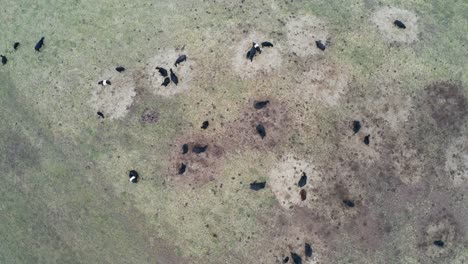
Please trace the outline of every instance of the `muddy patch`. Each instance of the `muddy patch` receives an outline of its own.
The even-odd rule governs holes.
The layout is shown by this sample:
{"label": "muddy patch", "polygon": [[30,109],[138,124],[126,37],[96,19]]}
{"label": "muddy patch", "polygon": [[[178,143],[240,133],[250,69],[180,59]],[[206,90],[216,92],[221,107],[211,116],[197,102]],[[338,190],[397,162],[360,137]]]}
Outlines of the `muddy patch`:
{"label": "muddy patch", "polygon": [[169,170],[169,177],[178,181],[192,185],[199,185],[215,179],[217,174],[221,171],[224,159],[225,151],[218,137],[211,138],[197,134],[179,138],[172,146],[172,152],[170,156],[171,160]]}
{"label": "muddy patch", "polygon": [[[383,38],[388,42],[411,43],[417,41],[418,37],[418,29],[417,22],[418,18],[415,14],[407,10],[400,9],[395,7],[385,7],[375,12],[371,17],[371,20],[377,27]],[[400,20],[405,24],[406,28],[404,29],[398,28],[394,23],[395,20]]]}
{"label": "muddy patch", "polygon": [[[120,73],[113,69],[109,69],[102,74],[98,80],[93,84],[94,88],[90,102],[96,112],[101,112],[105,118],[115,119],[119,119],[123,117],[128,113],[136,95],[135,84],[132,72],[127,71]],[[102,86],[97,83],[101,80],[111,80],[111,85]]]}
{"label": "muddy patch", "polygon": [[468,119],[468,100],[464,94],[461,82],[445,81],[438,81],[440,82],[435,82],[427,86],[424,91],[423,97],[425,101],[422,110],[429,114],[436,123],[438,128],[452,134],[451,130],[456,133],[460,131],[464,124]]}
{"label": "muddy patch", "polygon": [[140,123],[145,124],[150,124],[158,122],[159,120],[160,115],[157,109],[154,109],[146,108],[142,113],[140,117]]}
{"label": "muddy patch", "polygon": [[[337,131],[349,131],[344,135],[340,135],[340,147],[359,160],[361,164],[386,166],[385,171],[399,178],[405,185],[428,184],[428,175],[441,175],[439,180],[443,181],[442,175],[445,168],[452,171],[452,176],[460,180],[458,164],[461,157],[459,156],[447,163],[445,161],[446,151],[454,136],[458,138],[466,120],[466,101],[460,84],[456,82],[436,82],[425,87],[415,96],[405,95],[403,90],[397,88],[380,91],[371,98],[363,100],[359,99],[354,104],[357,109],[353,114],[349,116],[349,120],[360,120],[362,124],[361,130],[355,135],[351,136],[352,132],[350,127],[342,124],[337,125]],[[370,143],[366,146],[361,138],[365,135],[370,135]],[[365,105],[365,108],[358,105]]]}
{"label": "muddy patch", "polygon": [[[164,50],[160,50],[157,55],[147,61],[145,68],[145,73],[148,87],[154,94],[166,97],[175,95],[189,90],[194,81],[194,70],[196,67],[196,62],[187,51]],[[165,79],[155,67],[161,67],[167,70],[168,75],[170,78],[170,70],[171,68],[179,80],[177,85],[171,81],[166,87],[162,85]],[[181,63],[176,67],[174,66],[176,59],[181,55],[187,55],[187,60]]]}
{"label": "muddy patch", "polygon": [[296,54],[301,57],[312,56],[312,55],[323,54],[324,52],[316,47],[316,41],[321,41],[324,43],[329,39],[329,35],[327,29],[326,23],[317,17],[307,15],[309,16],[302,16],[298,17],[292,16],[287,20],[286,27],[289,51]]}
{"label": "muddy patch", "polygon": [[[268,75],[279,69],[282,63],[282,58],[280,52],[281,44],[271,39],[264,34],[256,33],[252,33],[242,39],[239,43],[235,44],[236,49],[235,49],[232,61],[234,72],[243,79],[250,79],[259,76]],[[268,41],[273,43],[274,47],[269,47],[261,48],[262,52],[254,57],[252,63],[247,57],[247,53],[251,48],[254,41],[259,44],[264,41]]]}
{"label": "muddy patch", "polygon": [[[225,141],[239,148],[251,148],[259,150],[271,150],[286,141],[291,130],[291,121],[288,115],[287,106],[278,101],[269,99],[270,103],[265,108],[259,109],[254,109],[254,100],[249,101],[242,112],[240,117],[229,123],[226,128]],[[266,135],[262,138],[257,129],[258,124],[264,127]]]}
{"label": "muddy patch", "polygon": [[[172,147],[172,152],[170,159],[169,176],[175,178],[185,180],[186,183],[198,183],[202,184],[215,179],[217,174],[221,172],[222,166],[224,164],[225,154],[238,152],[247,149],[251,149],[265,151],[272,150],[279,146],[287,140],[289,133],[289,128],[290,121],[287,114],[287,107],[279,102],[270,98],[266,107],[259,109],[254,109],[254,100],[252,100],[244,106],[245,110],[241,112],[241,117],[222,125],[222,127],[215,132],[209,132],[199,131],[188,134],[176,140]],[[259,134],[257,128],[260,123],[264,127],[266,135],[262,138]],[[194,147],[204,147],[207,146],[206,151],[199,153],[193,153]],[[178,173],[183,163],[186,166],[185,173],[181,174]]]}
{"label": "muddy patch", "polygon": [[462,136],[468,119],[468,102],[463,91],[463,87],[460,82],[444,81],[438,81],[431,84],[422,89],[418,95],[413,97],[414,107],[412,107],[408,121],[402,128],[399,136],[403,138],[398,145],[391,144],[393,148],[397,147],[396,152],[400,152],[402,162],[409,163],[406,170],[408,176],[415,175],[425,176],[432,175],[440,175],[433,179],[444,185],[449,184],[447,176],[443,176],[445,173],[445,168],[449,168],[457,163],[456,159],[452,160],[456,163],[446,163],[446,153],[453,141]]}
{"label": "muddy patch", "polygon": [[[333,156],[324,160],[317,156],[283,155],[268,173],[267,186],[271,190],[281,207],[281,220],[270,222],[276,233],[271,234],[279,259],[290,251],[300,251],[304,240],[311,240],[316,244],[322,259],[328,263],[338,263],[352,251],[364,258],[359,261],[372,263],[379,252],[383,252],[395,260],[410,257],[422,259],[424,263],[452,263],[464,240],[463,226],[456,223],[462,223],[467,214],[458,212],[464,207],[464,194],[452,185],[461,186],[467,181],[463,178],[468,160],[464,135],[460,136],[466,123],[462,109],[465,101],[460,84],[451,89],[447,84],[437,88],[431,84],[411,98],[402,90],[374,94],[375,101],[358,95],[350,100],[349,114],[341,120],[337,120],[331,136],[334,145]],[[362,126],[358,133],[354,133],[351,122],[359,119]],[[304,172],[307,176],[307,183],[300,188],[299,183]],[[370,145],[365,144],[362,137],[371,133]],[[433,243],[439,240],[443,241],[445,246],[438,246]],[[329,246],[321,246],[320,241],[326,241]],[[295,228],[308,232],[296,233]],[[306,194],[305,199],[300,196],[303,190]],[[442,214],[434,214],[442,208]]]}

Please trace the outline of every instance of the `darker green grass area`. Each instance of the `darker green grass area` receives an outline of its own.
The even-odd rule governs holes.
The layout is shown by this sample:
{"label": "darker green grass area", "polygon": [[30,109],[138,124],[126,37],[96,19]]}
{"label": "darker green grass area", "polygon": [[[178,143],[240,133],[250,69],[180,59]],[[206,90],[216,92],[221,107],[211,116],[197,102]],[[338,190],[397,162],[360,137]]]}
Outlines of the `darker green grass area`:
{"label": "darker green grass area", "polygon": [[98,176],[100,173],[84,166],[86,157],[69,150],[69,146],[65,146],[55,141],[36,119],[37,115],[26,110],[18,102],[18,95],[15,87],[8,75],[1,73],[0,78],[2,80],[1,99],[2,110],[0,114],[3,124],[0,130],[1,138],[2,160],[1,167],[4,174],[0,187],[2,194],[0,201],[2,213],[0,215],[0,233],[6,243],[0,243],[0,259],[2,263],[151,263],[159,260],[155,253],[164,261],[165,254],[148,247],[148,242],[152,234],[151,229],[143,220],[144,216],[133,208],[131,201],[126,201],[103,188],[100,179],[93,179],[93,175]]}

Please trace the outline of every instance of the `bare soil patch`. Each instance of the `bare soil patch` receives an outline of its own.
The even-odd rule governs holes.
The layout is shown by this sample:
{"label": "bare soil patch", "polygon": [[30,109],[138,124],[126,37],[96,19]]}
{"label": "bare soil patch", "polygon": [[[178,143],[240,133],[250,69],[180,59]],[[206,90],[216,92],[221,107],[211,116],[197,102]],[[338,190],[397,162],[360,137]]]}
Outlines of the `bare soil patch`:
{"label": "bare soil patch", "polygon": [[445,172],[453,181],[453,185],[457,187],[468,187],[468,145],[466,137],[462,136],[462,137],[455,139],[449,146],[446,151],[445,156],[446,160],[445,165]]}
{"label": "bare soil patch", "polygon": [[294,53],[301,57],[312,56],[312,55],[323,54],[324,52],[317,48],[315,41],[321,40],[324,44],[329,38],[329,35],[327,29],[326,23],[322,20],[314,16],[307,15],[305,16],[299,16],[301,17],[292,16],[287,20],[286,27],[289,51]]}
{"label": "bare soil patch", "polygon": [[[282,64],[282,59],[280,51],[281,49],[281,44],[270,39],[267,35],[254,32],[245,37],[238,43],[234,45],[236,47],[234,53],[232,63],[234,72],[243,79],[250,79],[255,77],[268,75],[279,69]],[[246,56],[247,53],[251,48],[254,41],[259,44],[264,41],[268,41],[273,43],[274,47],[269,47],[261,48],[262,52],[254,57],[252,63]]]}
{"label": "bare soil patch", "polygon": [[[317,168],[309,162],[298,158],[291,154],[287,154],[278,161],[277,166],[268,173],[269,179],[269,184],[279,203],[284,209],[293,209],[297,206],[313,210],[316,217],[326,221],[330,224],[339,224],[347,218],[352,218],[357,212],[356,208],[348,208],[343,202],[343,200],[352,200],[357,208],[361,205],[361,197],[362,191],[360,185],[347,181],[347,177],[352,177],[354,169],[342,164],[339,171],[335,171],[335,169],[330,169],[325,172],[319,168]],[[301,188],[298,183],[304,172],[307,177],[307,184]],[[307,195],[305,200],[301,199],[300,191],[305,191]]]}
{"label": "bare soil patch", "polygon": [[[100,80],[96,80],[90,103],[97,113],[98,110],[104,114],[105,118],[116,119],[122,118],[128,113],[136,95],[135,84],[133,74],[129,71],[127,71],[120,73],[113,69],[109,69],[102,74]],[[102,86],[97,83],[101,80],[111,80],[111,85],[106,86]]]}
{"label": "bare soil patch", "polygon": [[337,105],[342,95],[346,93],[348,89],[349,75],[349,71],[346,66],[338,64],[339,63],[330,62],[322,58],[318,60],[308,60],[308,62],[304,64],[303,73],[298,79],[299,84],[295,87],[301,96],[308,98],[313,98],[326,104],[332,106]]}
{"label": "bare soil patch", "polygon": [[[410,11],[401,9],[394,7],[385,7],[375,12],[371,17],[371,20],[377,27],[382,36],[385,40],[387,42],[411,43],[418,40],[418,28],[417,21],[418,19],[416,15]],[[407,28],[401,29],[394,25],[394,20],[399,20],[403,22]]]}
{"label": "bare soil patch", "polygon": [[464,123],[468,120],[468,100],[464,94],[461,82],[447,81],[438,81],[440,82],[435,82],[427,86],[423,95],[425,102],[423,109],[429,113],[439,128],[448,132],[452,131],[457,133],[462,128]]}
{"label": "bare soil patch", "polygon": [[[460,242],[460,238],[463,232],[459,227],[453,216],[445,212],[440,212],[440,214],[435,214],[430,216],[425,223],[420,225],[421,230],[420,243],[418,246],[429,260],[433,262],[443,262],[448,263],[454,256],[454,249]],[[444,247],[439,247],[433,244],[435,240],[440,240],[444,242]]]}
{"label": "bare soil patch", "polygon": [[[294,205],[303,206],[308,206],[310,200],[315,200],[314,194],[312,190],[312,186],[316,187],[322,182],[320,173],[315,171],[313,165],[306,161],[298,159],[292,154],[288,154],[281,159],[276,168],[269,172],[269,184],[280,205],[286,209],[291,209]],[[307,184],[302,188],[297,185],[304,172],[308,176]],[[308,194],[308,198],[304,201],[301,200],[300,192],[303,188]]]}
{"label": "bare soil patch", "polygon": [[[155,94],[166,97],[175,95],[187,91],[193,85],[195,76],[194,69],[196,69],[196,63],[187,51],[178,51],[166,49],[167,50],[161,50],[152,58],[147,61],[145,68],[145,79],[147,80],[149,89]],[[169,76],[170,74],[171,67],[178,78],[179,82],[176,86],[172,81],[167,87],[160,85],[164,82],[164,78],[155,67],[161,67],[167,70]],[[183,54],[187,56],[187,60],[176,67],[174,65],[177,58]]]}

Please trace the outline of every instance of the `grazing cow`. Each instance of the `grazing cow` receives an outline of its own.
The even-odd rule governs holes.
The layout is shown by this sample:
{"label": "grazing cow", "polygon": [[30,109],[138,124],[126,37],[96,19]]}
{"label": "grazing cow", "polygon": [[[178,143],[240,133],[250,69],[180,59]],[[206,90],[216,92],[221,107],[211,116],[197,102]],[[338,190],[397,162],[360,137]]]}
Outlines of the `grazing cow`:
{"label": "grazing cow", "polygon": [[261,190],[261,189],[265,188],[266,182],[258,182],[254,181],[253,183],[250,183],[250,189],[251,189],[255,191]]}
{"label": "grazing cow", "polygon": [[182,55],[178,57],[175,62],[174,66],[177,67],[178,65],[179,64],[187,60],[187,56],[186,55]]}
{"label": "grazing cow", "polygon": [[302,259],[298,254],[291,252],[291,256],[293,260],[293,263],[296,264],[302,264]]}
{"label": "grazing cow", "polygon": [[259,109],[265,108],[270,102],[271,101],[267,100],[265,101],[255,101],[254,104],[254,108],[258,110]]}
{"label": "grazing cow", "polygon": [[185,173],[186,169],[186,165],[183,163],[182,162],[179,168],[178,173],[180,175],[181,175]]}
{"label": "grazing cow", "polygon": [[255,47],[253,45],[250,50],[247,54],[247,58],[252,62],[254,57],[255,56],[257,51]]}
{"label": "grazing cow", "polygon": [[306,200],[307,196],[307,192],[303,189],[302,189],[299,194],[300,194],[301,200],[304,201]]}
{"label": "grazing cow", "polygon": [[355,134],[358,133],[361,128],[361,124],[360,121],[356,120],[354,121],[353,122],[353,131]]}
{"label": "grazing cow", "polygon": [[315,40],[316,46],[317,48],[323,51],[326,49],[326,45],[324,43],[323,44],[321,40],[317,40],[316,42]]}
{"label": "grazing cow", "polygon": [[166,77],[161,85],[167,87],[170,82],[170,78],[168,77]]}
{"label": "grazing cow", "polygon": [[368,135],[364,137],[364,141],[363,142],[367,145],[371,144],[370,143],[370,135]]}
{"label": "grazing cow", "polygon": [[115,68],[117,72],[121,72],[125,71],[125,68],[121,66],[119,66]]}
{"label": "grazing cow", "polygon": [[355,206],[355,203],[353,201],[349,200],[343,200],[343,202],[346,206],[351,207],[351,208]]}
{"label": "grazing cow", "polygon": [[312,257],[313,251],[311,245],[307,243],[305,243],[305,256],[308,257]]}
{"label": "grazing cow", "polygon": [[13,46],[14,50],[18,50],[17,49],[20,45],[20,43],[19,42],[15,42]]}
{"label": "grazing cow", "polygon": [[202,146],[196,145],[198,146],[194,146],[192,149],[192,152],[197,153],[195,154],[199,154],[202,153],[206,151],[208,147],[208,145]]}
{"label": "grazing cow", "polygon": [[209,121],[204,121],[202,124],[201,128],[203,129],[207,129],[209,125]]}
{"label": "grazing cow", "polygon": [[444,247],[445,243],[441,240],[435,240],[433,243],[434,245],[440,247]]}
{"label": "grazing cow", "polygon": [[176,85],[178,84],[178,78],[172,70],[172,67],[170,70],[170,78],[172,82]]}
{"label": "grazing cow", "polygon": [[189,149],[189,145],[187,144],[183,144],[182,149],[182,154],[184,154],[188,153]]}
{"label": "grazing cow", "polygon": [[254,42],[253,41],[253,46],[260,55],[261,53],[260,45]]}
{"label": "grazing cow", "polygon": [[306,185],[307,181],[307,176],[304,171],[303,174],[300,179],[298,183],[298,186],[302,188],[303,187]]}
{"label": "grazing cow", "polygon": [[8,61],[6,56],[2,55],[0,55],[2,64],[5,65],[7,62]]}
{"label": "grazing cow", "polygon": [[256,127],[256,128],[257,133],[261,136],[262,140],[266,135],[266,131],[265,127],[261,124],[258,124]]}
{"label": "grazing cow", "polygon": [[100,118],[105,118],[104,114],[102,112],[98,111],[97,114]]}
{"label": "grazing cow", "polygon": [[267,47],[273,47],[273,44],[267,41],[261,43],[262,48]]}
{"label": "grazing cow", "polygon": [[111,85],[111,82],[108,80],[102,80],[98,82],[98,84],[104,86]]}
{"label": "grazing cow", "polygon": [[137,171],[133,170],[132,169],[129,173],[129,181],[133,183],[137,183],[138,181],[139,176]]}
{"label": "grazing cow", "polygon": [[44,41],[45,37],[42,37],[37,43],[35,46],[35,50],[39,52],[40,52],[42,47],[43,47],[44,43]]}
{"label": "grazing cow", "polygon": [[168,74],[167,70],[161,67],[156,67],[156,68],[159,72],[161,76],[166,77],[168,76]]}
{"label": "grazing cow", "polygon": [[406,25],[401,21],[399,20],[395,20],[393,24],[399,28],[402,29],[406,29]]}

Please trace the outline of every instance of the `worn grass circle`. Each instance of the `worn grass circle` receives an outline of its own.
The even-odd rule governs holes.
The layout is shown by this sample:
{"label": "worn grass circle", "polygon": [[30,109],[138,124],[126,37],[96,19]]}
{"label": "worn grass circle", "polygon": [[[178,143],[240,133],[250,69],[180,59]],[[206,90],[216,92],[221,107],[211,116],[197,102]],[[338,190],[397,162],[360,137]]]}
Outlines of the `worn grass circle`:
{"label": "worn grass circle", "polygon": [[[326,171],[309,161],[300,158],[292,154],[288,154],[281,157],[275,167],[268,172],[269,184],[279,204],[284,208],[290,210],[296,210],[300,208],[308,212],[312,212],[315,216],[326,221],[331,225],[336,225],[348,218],[355,217],[358,211],[347,208],[342,201],[348,199],[354,201],[356,208],[360,207],[363,202],[360,198],[363,192],[361,185],[346,183],[346,174],[349,174],[352,169],[345,166],[336,169],[328,168]],[[299,187],[299,182],[304,172],[307,177],[306,185]],[[305,192],[305,199],[304,199],[300,192]],[[338,176],[341,180],[335,180]]]}
{"label": "worn grass circle", "polygon": [[[271,40],[266,35],[259,33],[252,33],[245,37],[237,44],[234,46],[236,47],[232,61],[234,72],[243,79],[250,79],[258,76],[270,74],[281,67],[282,63],[282,59],[280,51],[281,44]],[[261,48],[261,54],[256,54],[252,62],[247,57],[247,53],[251,48],[254,42],[259,44],[264,41],[268,41],[273,42],[274,47],[269,47]]]}
{"label": "worn grass circle", "polygon": [[295,94],[300,96],[300,98],[314,99],[323,103],[329,106],[335,106],[339,103],[342,96],[348,92],[349,81],[350,77],[350,70],[348,66],[332,61],[327,58],[323,57],[318,59],[310,59],[300,60],[300,64],[299,73],[294,78],[294,82],[298,84],[290,87],[295,90]]}
{"label": "worn grass circle", "polygon": [[445,165],[445,171],[447,175],[449,175],[453,182],[453,185],[457,187],[468,187],[468,145],[465,137],[462,136],[454,140],[449,146],[446,151],[445,156],[446,160]]}
{"label": "worn grass circle", "polygon": [[[161,50],[158,54],[148,60],[145,69],[150,90],[155,94],[167,97],[175,95],[189,90],[193,82],[193,70],[195,67],[196,63],[186,51],[178,52],[174,50]],[[172,82],[166,87],[162,85],[164,78],[155,67],[161,67],[167,70],[169,76],[170,74],[171,67],[178,78],[179,82],[177,86]],[[175,67],[174,64],[177,58],[183,54],[187,55],[187,60]]]}
{"label": "worn grass circle", "polygon": [[96,112],[99,111],[103,113],[106,118],[115,119],[119,119],[125,116],[129,112],[129,108],[133,102],[135,95],[136,97],[135,82],[132,73],[127,71],[120,73],[113,69],[109,69],[102,74],[100,80],[111,80],[111,85],[105,86],[98,85],[98,80],[93,84],[94,88],[92,92],[92,96],[90,102]]}
{"label": "worn grass circle", "polygon": [[[420,238],[419,248],[428,259],[433,263],[438,263],[446,261],[445,263],[455,263],[452,262],[454,255],[454,249],[460,242],[460,234],[462,234],[461,228],[452,214],[443,212],[438,215],[432,215],[426,220],[421,225],[423,235]],[[434,241],[440,240],[444,243],[443,247],[434,246]]]}
{"label": "worn grass circle", "polygon": [[328,40],[329,36],[327,29],[326,23],[322,20],[314,16],[307,15],[305,16],[296,17],[294,16],[290,17],[286,25],[288,44],[290,51],[296,54],[301,57],[309,56],[314,55],[321,54],[324,52],[317,48],[315,41],[321,40],[324,44]]}
{"label": "worn grass circle", "polygon": [[[272,169],[269,173],[269,184],[280,205],[286,209],[289,209],[296,205],[305,206],[310,202],[308,200],[304,201],[301,200],[300,192],[303,188],[308,194],[310,191],[310,186],[315,185],[321,180],[319,176],[314,173],[314,168],[309,162],[298,159],[291,154],[288,154],[282,158],[275,168]],[[297,184],[304,172],[308,177],[307,183],[302,189]]]}
{"label": "worn grass circle", "polygon": [[[374,13],[371,17],[372,22],[376,25],[379,31],[386,42],[391,42],[410,43],[414,42],[418,40],[418,27],[417,22],[418,18],[415,14],[407,10],[400,9],[395,7],[384,7]],[[401,29],[394,25],[394,20],[399,20],[403,22],[407,28]]]}

